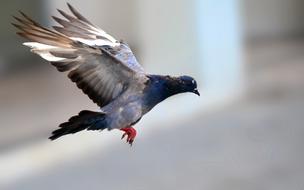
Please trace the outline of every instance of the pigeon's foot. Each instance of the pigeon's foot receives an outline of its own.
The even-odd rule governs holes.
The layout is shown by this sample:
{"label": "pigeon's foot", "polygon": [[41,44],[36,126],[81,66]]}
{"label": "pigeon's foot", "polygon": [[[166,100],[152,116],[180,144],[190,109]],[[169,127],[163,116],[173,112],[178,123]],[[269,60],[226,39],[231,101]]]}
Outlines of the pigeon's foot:
{"label": "pigeon's foot", "polygon": [[125,132],[122,136],[121,139],[123,139],[127,134],[127,143],[128,143],[132,146],[133,143],[136,136],[136,132],[137,133],[135,129],[131,127],[126,127],[121,129],[119,129]]}

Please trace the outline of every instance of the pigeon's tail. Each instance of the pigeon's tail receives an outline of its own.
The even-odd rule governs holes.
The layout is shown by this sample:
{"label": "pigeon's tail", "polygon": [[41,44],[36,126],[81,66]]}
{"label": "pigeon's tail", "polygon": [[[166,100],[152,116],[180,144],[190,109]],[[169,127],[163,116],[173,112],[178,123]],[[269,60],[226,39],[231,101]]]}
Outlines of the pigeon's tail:
{"label": "pigeon's tail", "polygon": [[59,125],[59,129],[56,130],[52,132],[52,136],[48,139],[54,140],[64,135],[76,133],[83,130],[87,129],[88,130],[102,130],[106,128],[107,126],[105,118],[105,113],[99,112],[95,112],[84,110],[77,115],[70,118],[68,122],[63,123]]}

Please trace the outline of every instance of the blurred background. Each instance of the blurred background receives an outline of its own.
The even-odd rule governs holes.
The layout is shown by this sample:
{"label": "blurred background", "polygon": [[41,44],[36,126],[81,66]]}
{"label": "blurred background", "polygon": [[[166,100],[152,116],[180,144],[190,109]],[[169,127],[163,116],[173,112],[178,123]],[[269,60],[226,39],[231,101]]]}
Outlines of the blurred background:
{"label": "blurred background", "polygon": [[304,119],[304,0],[227,0],[223,1],[203,0],[153,0],[69,0],[83,15],[115,37],[127,41],[148,73],[154,73],[176,75],[190,75],[197,79],[202,96],[198,98],[191,94],[184,94],[173,97],[157,106],[136,125],[138,135],[132,148],[120,139],[121,131],[84,132],[62,138],[52,142],[47,139],[52,131],[60,124],[83,109],[99,110],[63,73],[58,72],[45,61],[30,52],[28,48],[21,45],[24,40],[17,36],[14,29],[10,24],[13,20],[11,15],[18,15],[18,9],[23,11],[45,25],[52,26],[51,15],[57,15],[56,8],[67,10],[66,2],[59,0],[33,0],[23,1],[12,0],[0,2],[0,41],[0,190],[103,189],[130,189],[134,190],[151,189],[169,189],[256,190],[302,190],[304,186],[304,155],[303,151]]}

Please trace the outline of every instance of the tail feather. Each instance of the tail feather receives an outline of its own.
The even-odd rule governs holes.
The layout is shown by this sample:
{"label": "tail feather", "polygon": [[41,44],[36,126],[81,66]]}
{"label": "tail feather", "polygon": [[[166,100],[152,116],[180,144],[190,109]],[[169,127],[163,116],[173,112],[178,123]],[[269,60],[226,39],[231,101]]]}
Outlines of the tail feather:
{"label": "tail feather", "polygon": [[59,129],[56,130],[52,132],[52,136],[48,138],[51,140],[54,140],[64,135],[77,133],[78,132],[86,129],[89,130],[102,130],[106,128],[105,115],[105,113],[99,112],[94,112],[86,110],[82,110],[78,115],[72,117],[66,122],[59,125]]}

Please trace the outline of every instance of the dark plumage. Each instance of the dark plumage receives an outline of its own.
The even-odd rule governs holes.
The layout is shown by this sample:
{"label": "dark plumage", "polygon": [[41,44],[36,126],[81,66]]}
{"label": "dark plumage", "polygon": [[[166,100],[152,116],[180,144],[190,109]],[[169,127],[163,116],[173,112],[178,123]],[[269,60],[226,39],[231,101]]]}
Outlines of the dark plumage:
{"label": "dark plumage", "polygon": [[32,52],[37,54],[47,60],[61,72],[67,72],[67,76],[94,102],[101,108],[101,112],[82,111],[77,115],[70,118],[68,122],[60,124],[59,129],[54,131],[50,139],[54,140],[64,135],[71,134],[87,129],[88,130],[119,129],[125,132],[122,137],[127,136],[127,142],[132,144],[136,135],[136,131],[132,126],[138,122],[144,115],[160,102],[169,97],[178,93],[191,92],[199,95],[196,82],[192,77],[186,76],[177,77],[154,75],[148,75],[137,61],[129,46],[123,42],[119,42],[101,29],[95,26],[85,18],[74,8],[69,3],[68,6],[72,14],[68,14],[63,11],[57,10],[65,19],[53,16],[53,19],[62,26],[53,26],[54,30],[47,29],[39,24],[23,13],[21,12],[22,18],[14,17],[20,24],[12,24],[21,31],[16,33],[30,41],[23,44],[29,46]]}
{"label": "dark plumage", "polygon": [[66,122],[59,125],[59,129],[56,130],[52,132],[52,136],[48,138],[52,140],[54,140],[62,136],[62,135],[71,134],[78,132],[85,129],[90,130],[101,130],[105,129],[107,124],[105,120],[105,114],[101,112],[94,112],[86,110],[82,110],[78,115],[72,117]]}

